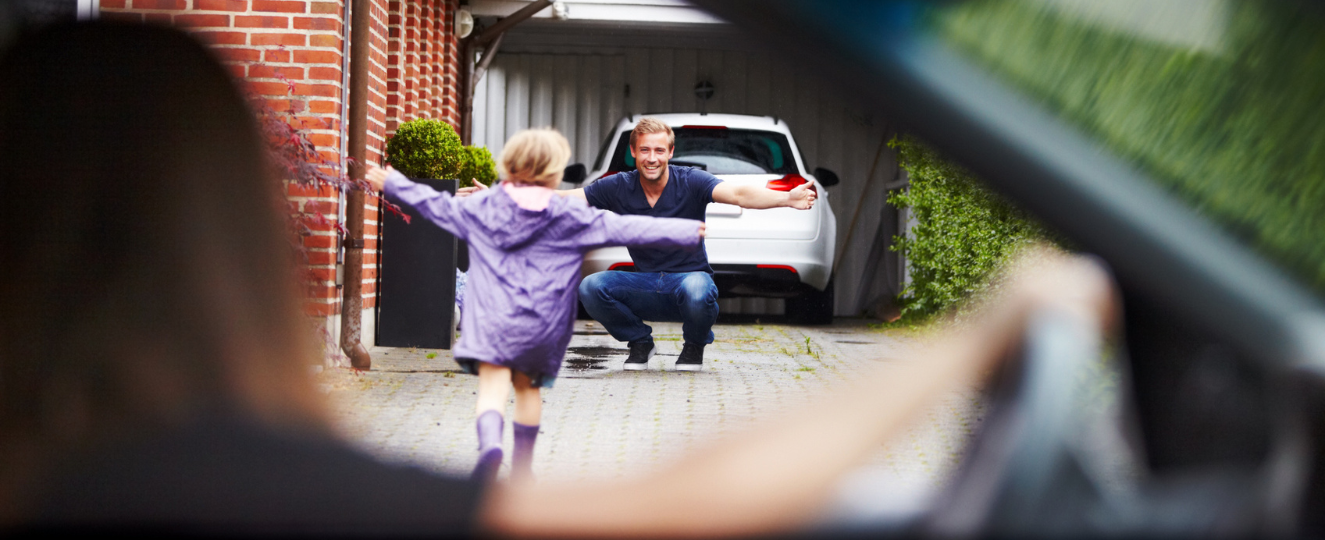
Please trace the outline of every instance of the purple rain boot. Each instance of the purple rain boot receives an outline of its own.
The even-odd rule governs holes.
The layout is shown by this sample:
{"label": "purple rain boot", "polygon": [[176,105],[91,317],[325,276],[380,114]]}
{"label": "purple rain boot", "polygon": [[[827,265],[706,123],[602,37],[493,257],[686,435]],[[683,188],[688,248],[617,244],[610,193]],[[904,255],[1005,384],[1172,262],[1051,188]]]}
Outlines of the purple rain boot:
{"label": "purple rain boot", "polygon": [[484,483],[491,483],[495,479],[503,458],[503,453],[501,445],[504,422],[502,414],[495,410],[488,410],[479,415],[476,421],[477,432],[479,443],[479,457],[471,476],[471,480]]}
{"label": "purple rain boot", "polygon": [[532,470],[532,464],[534,448],[540,425],[525,425],[513,422],[514,445],[511,475],[512,481],[523,483],[533,479]]}

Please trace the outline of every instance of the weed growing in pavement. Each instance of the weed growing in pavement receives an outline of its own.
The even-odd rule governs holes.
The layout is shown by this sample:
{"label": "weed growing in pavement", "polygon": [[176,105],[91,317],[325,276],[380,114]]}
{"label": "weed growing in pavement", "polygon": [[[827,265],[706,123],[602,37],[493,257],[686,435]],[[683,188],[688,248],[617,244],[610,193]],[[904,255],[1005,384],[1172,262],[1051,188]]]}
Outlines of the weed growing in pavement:
{"label": "weed growing in pavement", "polygon": [[814,372],[815,368],[808,366],[802,366],[798,368],[797,367],[796,371],[805,372]]}
{"label": "weed growing in pavement", "polygon": [[430,359],[435,359],[438,355],[434,352],[430,352],[425,355],[425,358]]}

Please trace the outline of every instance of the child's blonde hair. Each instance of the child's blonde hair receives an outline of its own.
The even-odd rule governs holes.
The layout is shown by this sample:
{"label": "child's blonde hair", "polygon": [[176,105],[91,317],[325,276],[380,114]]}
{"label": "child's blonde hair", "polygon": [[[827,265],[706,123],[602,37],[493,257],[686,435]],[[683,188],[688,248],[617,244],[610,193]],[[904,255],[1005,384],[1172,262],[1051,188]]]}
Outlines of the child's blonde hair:
{"label": "child's blonde hair", "polygon": [[554,189],[559,185],[571,153],[569,143],[563,135],[551,128],[526,129],[517,133],[508,140],[500,156],[498,167],[505,180],[515,183],[529,183],[540,184]]}

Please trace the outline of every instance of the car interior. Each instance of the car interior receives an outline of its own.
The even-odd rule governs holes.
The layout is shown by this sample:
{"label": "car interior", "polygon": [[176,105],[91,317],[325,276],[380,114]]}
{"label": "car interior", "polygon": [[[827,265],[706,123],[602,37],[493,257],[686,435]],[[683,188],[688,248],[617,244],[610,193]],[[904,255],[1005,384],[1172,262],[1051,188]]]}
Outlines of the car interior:
{"label": "car interior", "polygon": [[[1319,448],[1325,420],[1319,374],[1325,366],[1325,322],[1319,295],[1325,288],[1321,173],[1325,127],[1315,118],[1323,81],[1321,7],[1305,2],[1077,2],[1065,0],[1002,0],[932,3],[905,1],[699,0],[695,3],[749,31],[898,122],[1061,234],[1073,249],[1097,256],[1112,270],[1122,289],[1125,321],[1117,343],[1049,319],[1031,326],[1020,354],[992,391],[992,411],[972,443],[960,472],[929,510],[900,529],[917,534],[1040,535],[1313,535],[1322,533],[1325,493]],[[1104,363],[1121,373],[1113,413],[1088,410],[1080,398],[1090,371]],[[1101,438],[1117,441],[1114,452],[1099,452]]]}

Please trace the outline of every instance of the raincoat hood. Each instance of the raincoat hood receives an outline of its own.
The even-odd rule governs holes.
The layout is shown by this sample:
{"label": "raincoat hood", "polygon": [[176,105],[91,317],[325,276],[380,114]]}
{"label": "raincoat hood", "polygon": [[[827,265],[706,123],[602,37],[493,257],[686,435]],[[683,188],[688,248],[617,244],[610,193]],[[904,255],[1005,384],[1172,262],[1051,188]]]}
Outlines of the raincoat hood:
{"label": "raincoat hood", "polygon": [[531,210],[520,207],[500,185],[495,185],[474,195],[466,206],[472,220],[471,225],[472,230],[489,238],[492,243],[503,249],[517,249],[534,239],[561,215],[565,213],[572,202],[568,197],[554,195],[544,210]]}

